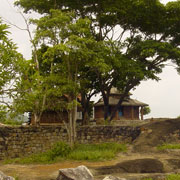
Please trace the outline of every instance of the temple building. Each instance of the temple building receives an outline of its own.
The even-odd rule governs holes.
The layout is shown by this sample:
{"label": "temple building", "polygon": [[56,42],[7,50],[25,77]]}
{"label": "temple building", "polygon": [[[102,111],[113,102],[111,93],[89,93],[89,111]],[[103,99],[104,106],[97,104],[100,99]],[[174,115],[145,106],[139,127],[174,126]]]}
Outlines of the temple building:
{"label": "temple building", "polygon": [[[146,106],[148,106],[148,104],[144,103],[134,99],[132,99],[131,100],[130,95],[125,98],[120,107],[118,107],[118,111],[117,111],[115,116],[113,120],[143,120],[143,108]],[[116,88],[112,88],[110,93],[109,102],[109,109],[110,113],[113,112],[113,111],[118,103],[121,96],[121,94]],[[101,98],[94,106],[94,117],[96,121],[104,119],[104,105],[103,98]]]}

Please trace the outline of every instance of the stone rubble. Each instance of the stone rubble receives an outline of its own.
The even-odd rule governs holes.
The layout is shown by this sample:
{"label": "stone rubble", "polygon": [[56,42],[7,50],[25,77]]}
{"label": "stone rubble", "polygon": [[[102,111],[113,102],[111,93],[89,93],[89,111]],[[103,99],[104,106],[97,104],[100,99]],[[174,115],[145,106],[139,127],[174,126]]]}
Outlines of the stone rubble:
{"label": "stone rubble", "polygon": [[2,172],[0,170],[0,180],[15,180],[13,177],[7,176]]}

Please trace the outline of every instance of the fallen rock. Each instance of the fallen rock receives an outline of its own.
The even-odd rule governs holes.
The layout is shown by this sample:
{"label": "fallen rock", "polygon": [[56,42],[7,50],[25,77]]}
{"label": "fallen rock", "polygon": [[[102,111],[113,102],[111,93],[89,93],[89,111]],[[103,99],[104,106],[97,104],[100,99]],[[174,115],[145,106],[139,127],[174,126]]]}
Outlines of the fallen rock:
{"label": "fallen rock", "polygon": [[107,176],[102,180],[127,180],[124,178],[120,178],[116,177],[109,175],[111,176]]}
{"label": "fallen rock", "polygon": [[15,180],[13,177],[7,176],[2,172],[0,170],[0,180]]}
{"label": "fallen rock", "polygon": [[83,166],[78,166],[77,168],[73,168],[61,169],[59,170],[59,174],[57,178],[57,180],[93,180],[93,176],[87,167],[82,165]]}

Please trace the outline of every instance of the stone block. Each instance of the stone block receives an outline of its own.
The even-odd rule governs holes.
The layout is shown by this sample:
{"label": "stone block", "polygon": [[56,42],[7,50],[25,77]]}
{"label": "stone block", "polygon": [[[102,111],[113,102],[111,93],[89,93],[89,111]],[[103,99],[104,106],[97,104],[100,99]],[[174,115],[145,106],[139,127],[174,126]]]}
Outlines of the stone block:
{"label": "stone block", "polygon": [[73,168],[61,169],[59,170],[59,174],[57,180],[93,180],[93,176],[87,167],[82,165],[83,166],[78,166],[77,168]]}
{"label": "stone block", "polygon": [[116,177],[109,175],[111,176],[107,176],[102,180],[127,180],[124,178],[120,178]]}

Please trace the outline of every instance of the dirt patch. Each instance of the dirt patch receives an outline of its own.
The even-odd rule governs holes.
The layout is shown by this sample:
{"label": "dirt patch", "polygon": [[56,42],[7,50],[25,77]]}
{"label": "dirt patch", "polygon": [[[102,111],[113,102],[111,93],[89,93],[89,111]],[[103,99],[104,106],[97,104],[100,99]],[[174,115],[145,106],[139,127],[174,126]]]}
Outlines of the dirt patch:
{"label": "dirt patch", "polygon": [[180,159],[169,159],[167,160],[170,165],[173,169],[180,169]]}
{"label": "dirt patch", "polygon": [[[154,146],[155,147],[162,144],[163,143],[168,142],[175,143],[180,142],[180,135],[178,136],[173,136],[173,133],[180,130],[180,119],[168,119],[170,120],[160,121],[150,122],[150,123],[143,125],[140,127],[142,131],[140,135],[133,143],[134,147],[133,150],[137,152],[142,151],[146,151],[155,150]],[[173,138],[170,138],[171,137]]]}
{"label": "dirt patch", "polygon": [[105,174],[122,173],[163,173],[164,171],[163,163],[156,159],[137,159],[135,160],[131,160],[120,163],[117,164],[113,166],[109,166],[98,168],[97,169],[98,173],[101,174]]}

